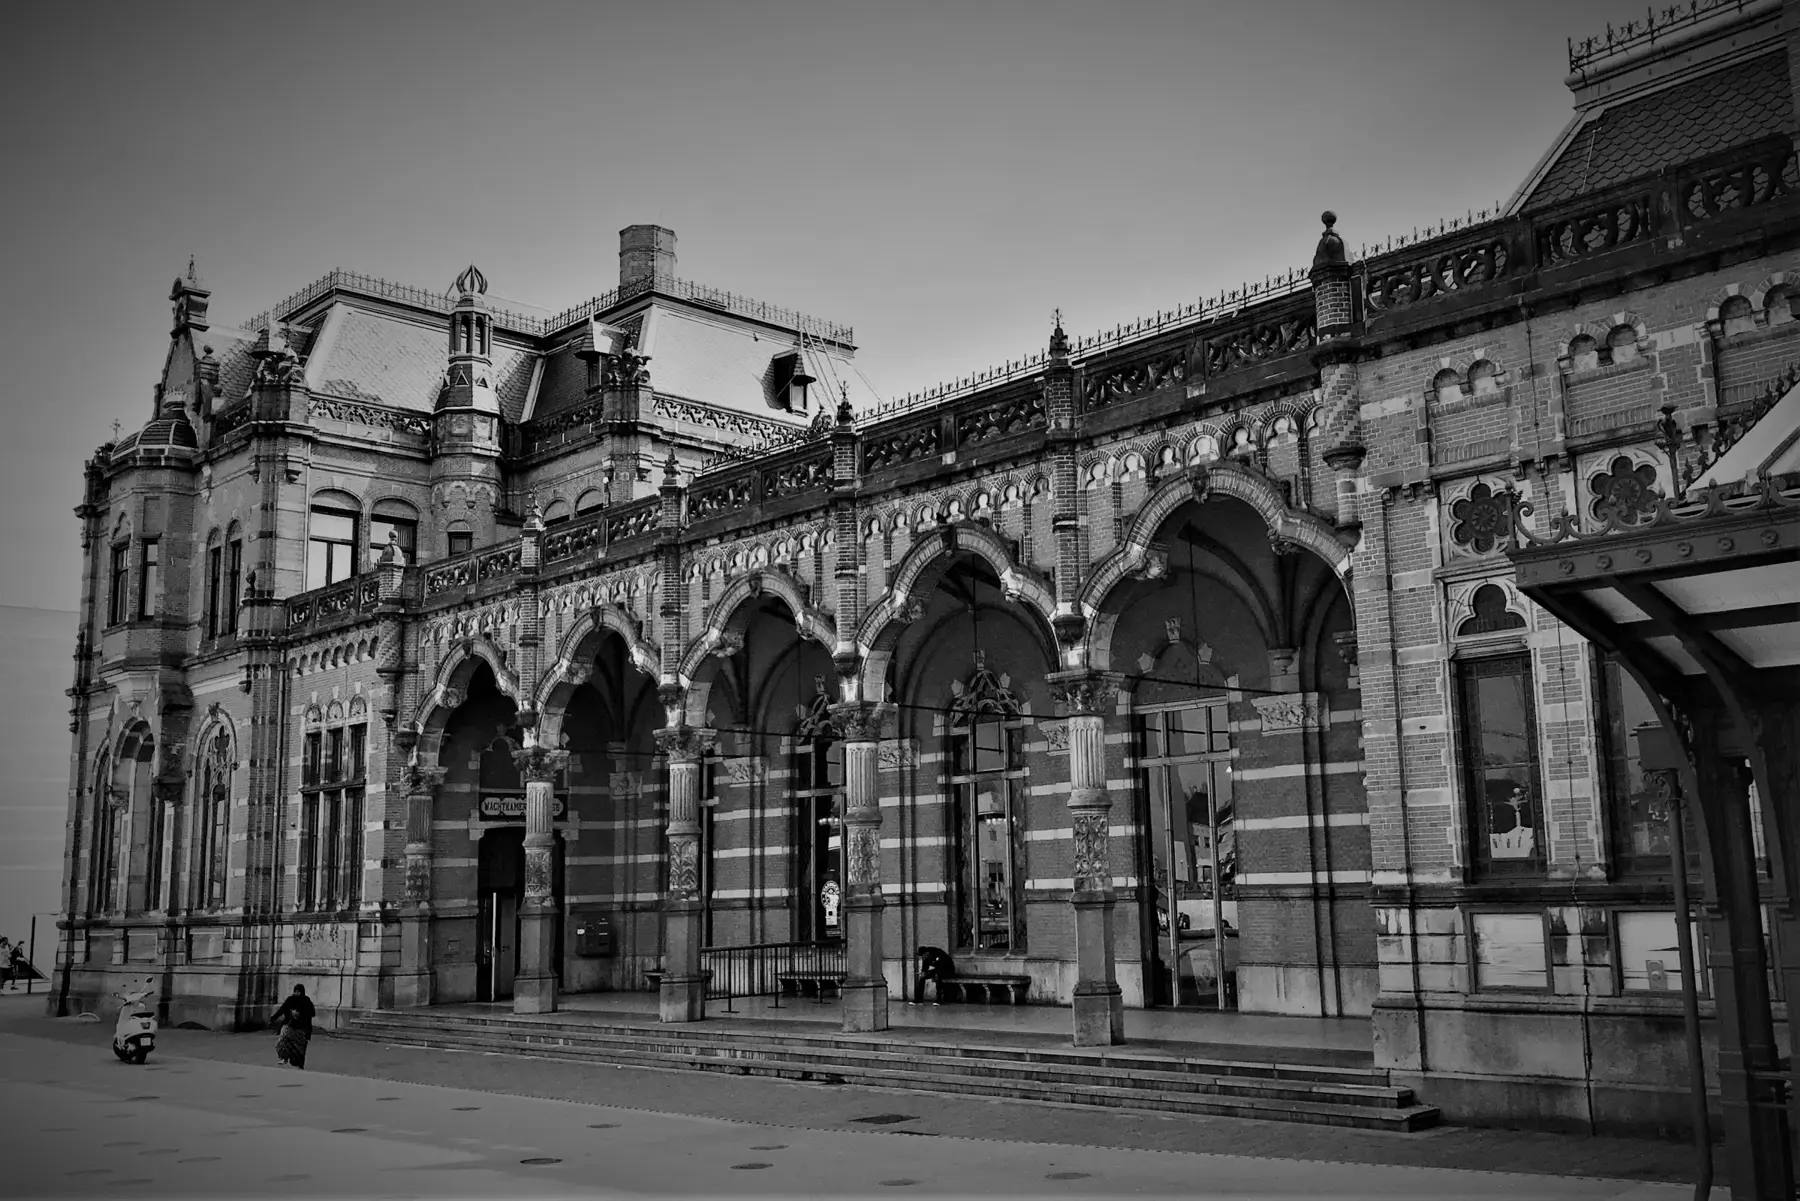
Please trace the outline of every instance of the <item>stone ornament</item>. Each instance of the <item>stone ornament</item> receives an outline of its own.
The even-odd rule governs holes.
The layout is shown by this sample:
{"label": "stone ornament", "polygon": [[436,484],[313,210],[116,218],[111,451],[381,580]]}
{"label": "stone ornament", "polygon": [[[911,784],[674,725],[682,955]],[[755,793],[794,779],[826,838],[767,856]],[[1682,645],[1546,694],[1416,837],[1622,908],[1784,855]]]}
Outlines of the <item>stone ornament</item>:
{"label": "stone ornament", "polygon": [[1322,713],[1318,697],[1307,692],[1251,698],[1259,714],[1263,734],[1300,731],[1319,728],[1322,724]]}
{"label": "stone ornament", "polygon": [[879,768],[894,770],[905,768],[917,768],[919,761],[918,739],[904,738],[883,740],[878,745],[877,760]]}
{"label": "stone ornament", "polygon": [[1487,483],[1476,483],[1465,498],[1458,500],[1451,505],[1451,539],[1454,544],[1465,548],[1478,555],[1485,555],[1510,542],[1513,513],[1513,495],[1508,491],[1494,492]]}
{"label": "stone ornament", "polygon": [[1103,811],[1078,811],[1073,814],[1074,877],[1078,887],[1085,883],[1104,884],[1110,881],[1109,857],[1110,837],[1108,812]]}
{"label": "stone ornament", "polygon": [[852,825],[847,830],[849,847],[846,858],[849,883],[854,887],[878,885],[880,881],[879,862],[879,833],[876,827],[868,825]]}
{"label": "stone ornament", "polygon": [[698,894],[698,844],[696,839],[690,838],[671,839],[669,851],[670,877],[670,893],[678,899],[691,899]]}

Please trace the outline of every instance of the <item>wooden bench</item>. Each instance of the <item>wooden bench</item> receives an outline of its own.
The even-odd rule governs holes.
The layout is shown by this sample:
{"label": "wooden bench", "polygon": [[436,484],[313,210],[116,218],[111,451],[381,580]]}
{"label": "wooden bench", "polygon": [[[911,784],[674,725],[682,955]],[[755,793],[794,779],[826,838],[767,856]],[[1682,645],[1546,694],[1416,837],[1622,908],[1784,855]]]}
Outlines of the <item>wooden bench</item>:
{"label": "wooden bench", "polygon": [[809,992],[822,1001],[827,986],[841,996],[846,973],[839,971],[788,971],[778,973],[777,978],[783,993],[787,995],[800,995]]}
{"label": "wooden bench", "polygon": [[975,993],[979,990],[982,1003],[991,1003],[998,998],[1010,1004],[1024,1004],[1029,991],[1030,977],[1026,975],[999,974],[991,975],[965,975],[959,974],[937,981],[937,995],[940,1000],[971,1001]]}

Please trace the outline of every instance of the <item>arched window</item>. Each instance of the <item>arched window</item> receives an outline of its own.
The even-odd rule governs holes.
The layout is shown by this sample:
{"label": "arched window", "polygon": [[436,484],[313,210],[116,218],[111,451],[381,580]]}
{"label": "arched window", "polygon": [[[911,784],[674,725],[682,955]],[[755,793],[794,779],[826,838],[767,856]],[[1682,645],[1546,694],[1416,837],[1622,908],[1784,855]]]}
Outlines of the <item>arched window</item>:
{"label": "arched window", "polygon": [[946,725],[954,827],[954,861],[958,947],[970,951],[1021,951],[1025,949],[1023,848],[1026,787],[1020,705],[1006,676],[997,675],[986,666],[984,653],[977,649],[974,670],[967,683],[956,683]]}
{"label": "arched window", "polygon": [[1631,362],[1639,357],[1639,347],[1637,331],[1633,325],[1623,324],[1614,328],[1609,334],[1608,339],[1611,361],[1615,365]]}
{"label": "arched window", "polygon": [[241,583],[243,572],[243,537],[240,525],[235,520],[228,526],[226,534],[221,632],[227,634],[235,634],[237,630]]}
{"label": "arched window", "polygon": [[1472,394],[1478,396],[1492,394],[1498,390],[1497,369],[1491,361],[1481,360],[1472,365],[1469,371],[1469,383]]}
{"label": "arched window", "polygon": [[[364,795],[366,782],[367,736],[366,708],[351,714],[346,725],[344,711],[334,703],[328,729],[316,726],[305,733],[301,779],[301,821],[296,904],[299,910],[324,912],[354,909],[361,899]],[[320,716],[316,708],[309,713],[309,722],[318,723]]]}
{"label": "arched window", "polygon": [[220,909],[226,904],[230,811],[231,742],[228,731],[221,727],[203,746],[199,788],[195,809],[193,889],[190,903],[198,909]]}
{"label": "arched window", "polygon": [[1453,402],[1462,399],[1463,391],[1459,374],[1453,369],[1446,368],[1437,373],[1432,380],[1436,399],[1440,402]]}
{"label": "arched window", "polygon": [[1525,619],[1508,607],[1506,595],[1500,587],[1492,584],[1485,584],[1476,589],[1469,604],[1474,614],[1462,622],[1457,631],[1460,636],[1491,634],[1526,628]]}
{"label": "arched window", "polygon": [[829,711],[830,697],[824,677],[815,677],[815,695],[810,705],[797,705],[790,752],[790,777],[794,800],[793,875],[795,942],[809,942],[840,938],[843,892],[841,833],[834,799],[842,783],[842,752]]}
{"label": "arched window", "polygon": [[543,521],[546,527],[571,520],[571,512],[567,501],[557,497],[543,511]]}
{"label": "arched window", "polygon": [[357,529],[361,514],[356,498],[346,493],[327,491],[315,495],[309,512],[307,561],[305,586],[308,590],[328,585],[350,577],[356,572],[354,549],[357,543]]}
{"label": "arched window", "polygon": [[1582,334],[1571,340],[1568,347],[1571,369],[1577,371],[1593,370],[1600,366],[1600,356],[1598,343],[1592,335]]}
{"label": "arched window", "polygon": [[1755,327],[1754,314],[1749,299],[1741,295],[1732,295],[1721,304],[1719,311],[1723,331],[1727,336],[1752,331]]}
{"label": "arched window", "polygon": [[1792,293],[1786,285],[1779,285],[1770,289],[1765,299],[1765,319],[1770,326],[1779,325],[1794,320]]}
{"label": "arched window", "polygon": [[599,509],[603,502],[603,495],[598,489],[589,489],[581,494],[575,505],[575,511],[578,516]]}

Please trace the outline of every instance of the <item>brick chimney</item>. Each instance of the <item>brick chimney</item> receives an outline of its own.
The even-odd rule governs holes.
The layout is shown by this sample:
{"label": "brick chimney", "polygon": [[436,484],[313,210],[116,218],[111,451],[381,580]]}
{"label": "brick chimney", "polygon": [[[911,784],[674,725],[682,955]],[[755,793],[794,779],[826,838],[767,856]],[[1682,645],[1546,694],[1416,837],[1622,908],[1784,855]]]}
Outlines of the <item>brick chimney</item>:
{"label": "brick chimney", "polygon": [[645,279],[661,281],[675,278],[676,263],[676,236],[674,231],[655,225],[632,225],[620,231],[620,286],[624,287]]}

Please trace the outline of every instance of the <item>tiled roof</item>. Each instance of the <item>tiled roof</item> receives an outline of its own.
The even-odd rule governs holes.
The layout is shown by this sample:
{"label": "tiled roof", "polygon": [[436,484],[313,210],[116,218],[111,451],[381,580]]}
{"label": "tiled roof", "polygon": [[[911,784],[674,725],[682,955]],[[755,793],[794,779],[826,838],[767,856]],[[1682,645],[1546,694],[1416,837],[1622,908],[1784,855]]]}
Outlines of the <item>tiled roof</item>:
{"label": "tiled roof", "polygon": [[[446,363],[446,334],[442,330],[348,306],[342,310],[342,324],[317,377],[323,392],[428,413],[436,403]],[[523,410],[534,364],[534,353],[496,339],[493,350],[493,384],[501,410],[508,420],[518,420]]]}
{"label": "tiled roof", "polygon": [[1540,181],[1524,207],[1534,210],[1648,175],[1665,166],[1692,161],[1778,132],[1794,132],[1795,122],[1785,51],[1722,67],[1706,75],[1606,109],[1579,130]]}

